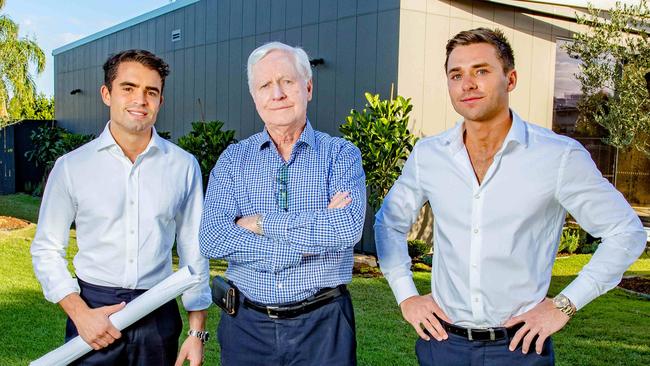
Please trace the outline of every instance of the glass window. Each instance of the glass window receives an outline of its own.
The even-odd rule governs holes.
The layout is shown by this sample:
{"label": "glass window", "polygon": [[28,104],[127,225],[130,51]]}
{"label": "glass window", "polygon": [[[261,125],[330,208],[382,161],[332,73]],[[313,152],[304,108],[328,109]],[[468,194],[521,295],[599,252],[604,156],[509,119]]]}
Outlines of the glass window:
{"label": "glass window", "polygon": [[570,58],[563,46],[571,40],[557,39],[556,48],[555,81],[553,109],[553,130],[557,133],[569,136],[579,141],[590,153],[597,166],[605,177],[621,191],[630,204],[635,207],[642,216],[650,215],[650,159],[642,153],[634,149],[619,150],[602,142],[602,138],[606,135],[607,131],[600,126],[588,125],[580,119],[577,105],[581,96],[580,84],[575,76],[579,71],[580,60]]}

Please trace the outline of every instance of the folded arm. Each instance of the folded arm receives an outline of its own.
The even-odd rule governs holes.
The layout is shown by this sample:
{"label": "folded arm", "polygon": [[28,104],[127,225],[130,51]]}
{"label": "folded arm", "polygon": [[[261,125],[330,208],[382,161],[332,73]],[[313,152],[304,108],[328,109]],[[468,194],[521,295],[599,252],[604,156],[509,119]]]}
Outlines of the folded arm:
{"label": "folded arm", "polygon": [[285,268],[297,265],[302,258],[301,254],[294,251],[284,242],[276,241],[264,236],[258,235],[251,231],[239,226],[234,222],[242,216],[237,203],[233,196],[235,185],[231,174],[234,164],[231,160],[229,149],[227,149],[219,159],[211,174],[204,204],[204,208],[199,235],[199,239],[201,254],[210,258],[221,258],[233,263],[245,265],[262,272],[277,272]]}
{"label": "folded arm", "polygon": [[281,242],[288,242],[294,250],[302,254],[317,254],[349,248],[353,247],[361,238],[365,218],[366,200],[365,175],[362,167],[360,151],[350,143],[345,143],[332,165],[328,182],[330,199],[328,208],[295,213],[279,212],[264,213],[262,222],[264,235]]}

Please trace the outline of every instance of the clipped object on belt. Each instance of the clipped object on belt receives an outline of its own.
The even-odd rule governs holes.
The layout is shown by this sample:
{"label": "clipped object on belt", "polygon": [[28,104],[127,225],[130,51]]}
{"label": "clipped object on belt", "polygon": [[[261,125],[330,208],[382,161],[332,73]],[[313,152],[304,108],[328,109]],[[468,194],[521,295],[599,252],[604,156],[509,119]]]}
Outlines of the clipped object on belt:
{"label": "clipped object on belt", "polygon": [[229,315],[234,316],[237,310],[239,292],[235,285],[232,282],[221,276],[214,276],[212,283],[212,299],[215,304],[222,309]]}
{"label": "clipped object on belt", "polygon": [[[129,303],[121,310],[108,317],[111,322],[119,331],[124,329],[176,297],[185,291],[197,285],[200,281],[200,276],[196,274],[189,266],[185,266],[162,281]],[[30,363],[30,366],[52,366],[67,365],[84,355],[92,350],[91,346],[86,343],[79,335],[68,342],[38,359]]]}

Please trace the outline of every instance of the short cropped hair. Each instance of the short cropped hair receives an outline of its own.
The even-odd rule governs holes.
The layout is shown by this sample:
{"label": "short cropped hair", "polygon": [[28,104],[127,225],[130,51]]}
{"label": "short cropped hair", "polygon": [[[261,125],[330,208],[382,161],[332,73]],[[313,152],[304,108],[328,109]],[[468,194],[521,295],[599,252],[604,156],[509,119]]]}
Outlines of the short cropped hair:
{"label": "short cropped hair", "polygon": [[301,47],[293,47],[280,42],[269,42],[259,47],[253,51],[248,58],[247,65],[247,74],[249,90],[252,94],[253,89],[252,70],[253,66],[271,52],[274,51],[284,51],[289,53],[292,57],[294,61],[294,65],[305,81],[311,80],[312,76],[312,71],[307,53]]}
{"label": "short cropped hair", "polygon": [[474,29],[460,32],[447,42],[446,49],[445,72],[447,69],[449,56],[456,47],[484,43],[494,46],[496,53],[502,64],[504,73],[513,70],[515,66],[514,54],[511,45],[501,30],[495,29],[481,28]]}
{"label": "short cropped hair", "polygon": [[103,65],[104,75],[104,84],[110,92],[112,88],[112,83],[116,78],[119,65],[124,62],[136,62],[158,73],[162,81],[162,89],[164,89],[165,79],[170,73],[169,65],[159,57],[149,51],[138,49],[129,49],[110,56]]}

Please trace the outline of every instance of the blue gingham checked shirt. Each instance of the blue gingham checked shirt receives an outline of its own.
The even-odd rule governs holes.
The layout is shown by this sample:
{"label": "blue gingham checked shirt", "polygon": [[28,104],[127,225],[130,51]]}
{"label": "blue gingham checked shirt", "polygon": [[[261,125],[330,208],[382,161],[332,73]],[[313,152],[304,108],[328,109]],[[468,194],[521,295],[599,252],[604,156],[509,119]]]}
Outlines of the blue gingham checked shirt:
{"label": "blue gingham checked shirt", "polygon": [[[360,151],[346,140],[315,131],[307,120],[305,128],[295,145],[288,161],[284,161],[265,130],[227,148],[220,157],[211,174],[206,195],[199,240],[202,255],[211,258],[222,258],[228,261],[227,277],[251,300],[266,304],[278,304],[302,300],[314,294],[320,289],[350,282],[353,262],[353,246],[360,240],[364,223],[366,202],[365,176],[363,172]],[[234,224],[238,217],[263,214],[263,237]],[[287,187],[288,207],[286,211],[280,208],[278,173],[285,163],[288,171]],[[337,192],[349,192],[352,202],[343,209],[327,209],[328,203]]]}

